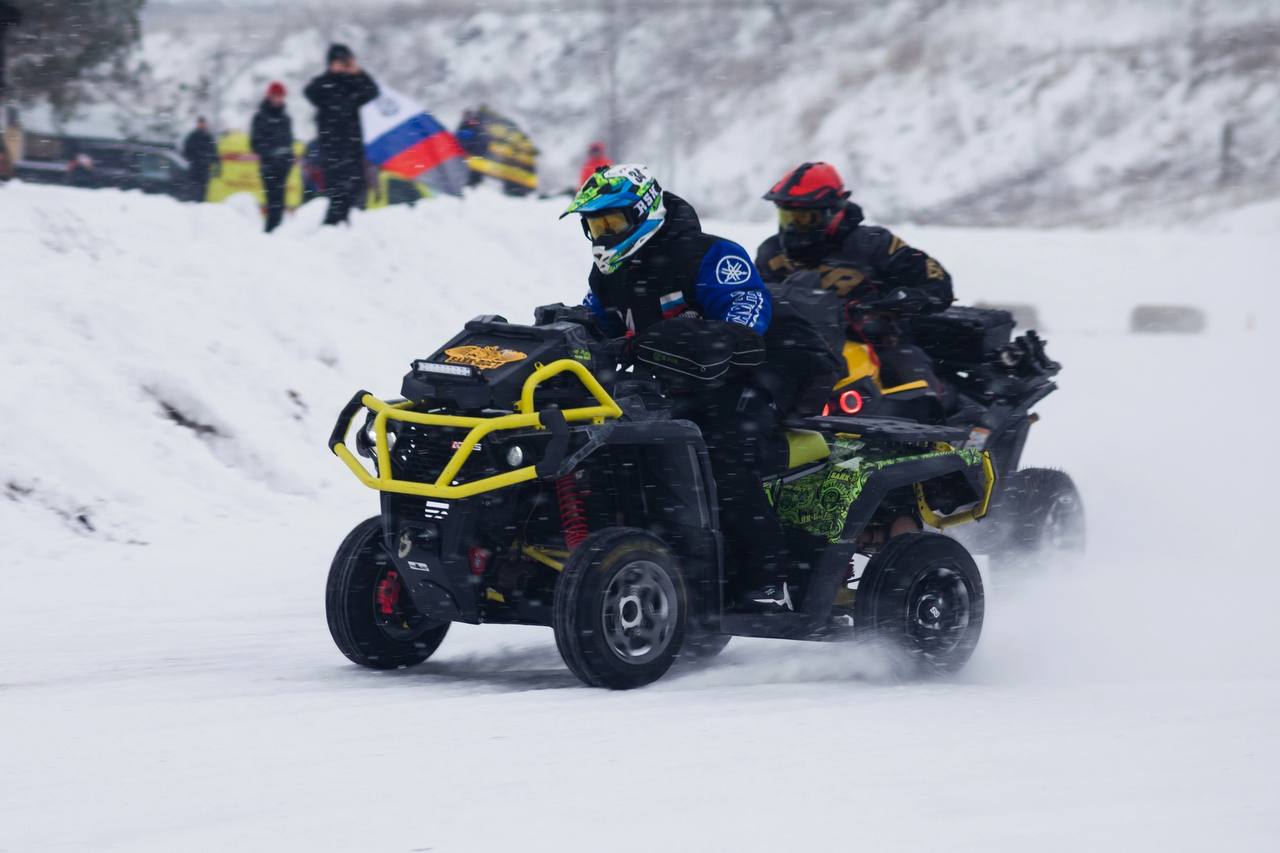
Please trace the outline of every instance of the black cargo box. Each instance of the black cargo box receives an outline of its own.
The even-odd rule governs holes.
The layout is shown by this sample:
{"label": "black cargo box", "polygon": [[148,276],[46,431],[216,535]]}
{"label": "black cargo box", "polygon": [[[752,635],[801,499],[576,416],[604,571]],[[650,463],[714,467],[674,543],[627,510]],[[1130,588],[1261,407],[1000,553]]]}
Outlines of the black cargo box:
{"label": "black cargo box", "polygon": [[1003,310],[967,307],[951,307],[940,313],[912,318],[911,329],[916,343],[938,362],[978,364],[1010,342],[1015,322],[1011,313]]}

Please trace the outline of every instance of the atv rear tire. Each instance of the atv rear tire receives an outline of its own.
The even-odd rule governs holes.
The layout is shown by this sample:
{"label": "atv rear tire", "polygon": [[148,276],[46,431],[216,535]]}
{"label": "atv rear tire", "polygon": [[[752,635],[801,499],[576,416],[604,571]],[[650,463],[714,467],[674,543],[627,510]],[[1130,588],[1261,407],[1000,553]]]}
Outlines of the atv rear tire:
{"label": "atv rear tire", "polygon": [[683,578],[676,559],[663,542],[651,534],[635,528],[611,527],[594,533],[575,548],[567,560],[556,586],[554,601],[554,631],[558,649],[570,670],[588,685],[619,689],[640,687],[659,679],[670,667],[684,644],[688,606]]}
{"label": "atv rear tire", "polygon": [[413,609],[408,593],[400,588],[394,564],[383,545],[381,518],[375,517],[361,522],[346,537],[335,554],[329,574],[326,592],[326,613],[331,636],[342,653],[353,662],[369,668],[387,670],[418,664],[432,655],[447,634],[451,623],[433,624]]}
{"label": "atv rear tire", "polygon": [[868,563],[859,582],[854,601],[855,636],[885,645],[903,665],[903,674],[909,676],[950,674],[959,671],[967,662],[979,641],[985,608],[984,587],[974,560],[959,542],[935,533],[918,533],[893,537]]}
{"label": "atv rear tire", "polygon": [[998,582],[1029,574],[1039,565],[1058,557],[1082,554],[1085,546],[1085,523],[1082,500],[1070,476],[1056,469],[1028,468],[1004,476],[985,518],[976,523],[963,525],[950,533],[972,552],[989,556]]}
{"label": "atv rear tire", "polygon": [[1006,547],[1012,556],[1080,554],[1084,551],[1086,532],[1083,505],[1075,484],[1066,472],[1054,469],[1026,468],[1011,475],[1002,490],[999,510],[1004,516],[1003,524],[1007,527]]}

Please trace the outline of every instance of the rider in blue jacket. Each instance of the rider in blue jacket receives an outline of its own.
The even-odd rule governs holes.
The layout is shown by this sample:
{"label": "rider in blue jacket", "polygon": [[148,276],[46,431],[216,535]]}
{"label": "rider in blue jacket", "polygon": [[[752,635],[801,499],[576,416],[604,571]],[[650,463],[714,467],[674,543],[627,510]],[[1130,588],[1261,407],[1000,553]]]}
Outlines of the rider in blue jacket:
{"label": "rider in blue jacket", "polygon": [[790,594],[784,579],[784,541],[781,526],[760,483],[784,450],[777,399],[756,377],[752,365],[763,365],[773,313],[772,299],[748,253],[737,243],[703,232],[694,209],[680,197],[663,191],[645,166],[621,164],[592,173],[564,215],[579,214],[595,260],[584,302],[611,336],[643,341],[647,332],[681,340],[686,352],[703,348],[732,351],[736,368],[724,381],[676,393],[676,416],[691,419],[701,427],[718,488],[721,524],[726,536],[726,560],[738,605],[750,609],[791,608]]}

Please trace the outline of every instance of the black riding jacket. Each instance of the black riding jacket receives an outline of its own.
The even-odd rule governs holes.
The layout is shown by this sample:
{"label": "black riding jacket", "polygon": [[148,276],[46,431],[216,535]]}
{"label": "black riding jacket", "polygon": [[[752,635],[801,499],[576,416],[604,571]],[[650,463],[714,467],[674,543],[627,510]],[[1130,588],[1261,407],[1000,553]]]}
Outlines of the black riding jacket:
{"label": "black riding jacket", "polygon": [[702,231],[696,212],[688,203],[669,192],[664,193],[665,222],[647,243],[617,271],[608,275],[593,267],[588,282],[590,290],[584,302],[603,322],[609,334],[640,333],[657,322],[693,312],[694,316],[741,325],[762,336],[768,330],[772,313],[770,296],[757,270],[752,266],[745,249],[736,243]]}
{"label": "black riding jacket", "polygon": [[843,219],[813,260],[790,258],[783,249],[779,235],[772,235],[761,244],[757,253],[756,264],[767,283],[780,282],[799,269],[816,269],[819,273],[822,287],[832,291],[848,304],[873,300],[895,290],[903,290],[913,297],[919,313],[932,313],[946,308],[953,300],[951,277],[938,262],[923,252],[908,245],[884,227],[862,225],[863,213],[856,204],[846,203]]}
{"label": "black riding jacket", "polygon": [[[738,243],[702,232],[696,213],[688,203],[671,193],[663,193],[667,220],[646,245],[618,271],[607,276],[594,267],[589,278],[590,291],[583,302],[595,313],[610,334],[641,333],[660,322],[683,315],[724,322],[764,338],[766,363],[750,371],[750,381],[767,389],[783,414],[802,409],[806,414],[816,412],[815,398],[824,397],[834,381],[839,362],[816,330],[801,315],[784,305],[776,304],[744,249]],[[704,346],[714,349],[719,342],[708,334]]]}

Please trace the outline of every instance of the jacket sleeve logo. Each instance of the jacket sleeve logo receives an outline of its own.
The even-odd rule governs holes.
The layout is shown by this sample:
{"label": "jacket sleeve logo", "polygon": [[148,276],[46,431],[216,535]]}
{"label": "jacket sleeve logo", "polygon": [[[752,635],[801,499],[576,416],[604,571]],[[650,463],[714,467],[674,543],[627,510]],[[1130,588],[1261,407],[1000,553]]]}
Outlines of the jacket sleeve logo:
{"label": "jacket sleeve logo", "polygon": [[525,359],[528,355],[519,351],[501,348],[495,345],[483,346],[470,345],[450,348],[445,350],[447,363],[462,364],[470,365],[482,370],[496,369],[504,365]]}
{"label": "jacket sleeve logo", "polygon": [[718,261],[715,272],[717,283],[724,285],[735,285],[747,282],[751,276],[751,269],[749,263],[743,258],[727,254]]}

